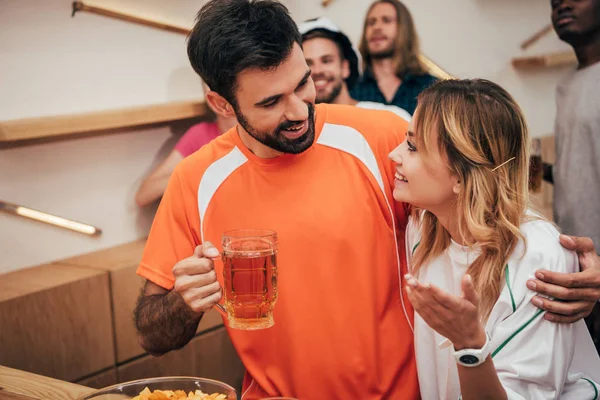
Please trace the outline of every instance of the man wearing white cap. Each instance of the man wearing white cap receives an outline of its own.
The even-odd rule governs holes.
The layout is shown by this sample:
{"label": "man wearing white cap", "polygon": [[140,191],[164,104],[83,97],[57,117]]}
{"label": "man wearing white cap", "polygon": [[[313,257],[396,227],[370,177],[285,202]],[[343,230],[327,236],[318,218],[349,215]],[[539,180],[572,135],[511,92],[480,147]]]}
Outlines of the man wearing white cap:
{"label": "man wearing white cap", "polygon": [[360,54],[354,47],[346,35],[328,18],[322,17],[317,19],[309,20],[299,25],[299,30],[303,37],[303,49],[305,58],[312,72],[312,76],[316,89],[316,103],[343,104],[352,105],[363,108],[390,110],[409,122],[411,117],[409,113],[401,108],[395,106],[372,102],[358,101],[351,97],[349,91],[361,74],[360,68],[361,64]]}

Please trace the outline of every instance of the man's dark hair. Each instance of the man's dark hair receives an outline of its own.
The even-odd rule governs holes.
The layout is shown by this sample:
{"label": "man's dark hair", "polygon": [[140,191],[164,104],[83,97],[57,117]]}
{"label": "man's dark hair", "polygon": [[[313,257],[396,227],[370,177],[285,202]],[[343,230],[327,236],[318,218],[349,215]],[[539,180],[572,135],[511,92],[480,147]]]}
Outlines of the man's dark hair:
{"label": "man's dark hair", "polygon": [[301,44],[302,38],[295,23],[284,5],[274,0],[211,0],[202,7],[197,16],[195,25],[188,37],[187,51],[192,66],[210,88],[218,93],[233,105],[237,106],[235,94],[237,83],[237,76],[241,71],[251,68],[266,70],[278,67],[290,56],[294,43]]}
{"label": "man's dark hair", "polygon": [[309,32],[303,36],[303,43],[312,39],[320,38],[329,40],[335,43],[339,53],[340,60],[342,61],[346,59],[343,48],[339,40],[338,36],[334,33],[324,30],[316,29]]}

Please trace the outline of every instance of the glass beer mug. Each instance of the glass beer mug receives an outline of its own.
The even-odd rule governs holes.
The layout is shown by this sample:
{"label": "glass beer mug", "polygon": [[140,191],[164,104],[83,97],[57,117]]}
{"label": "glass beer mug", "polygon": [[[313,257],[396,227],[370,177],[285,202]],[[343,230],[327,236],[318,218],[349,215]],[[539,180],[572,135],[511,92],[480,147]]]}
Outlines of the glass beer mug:
{"label": "glass beer mug", "polygon": [[227,315],[228,324],[231,328],[247,330],[252,330],[268,328],[274,325],[273,311],[277,296],[277,260],[278,240],[276,232],[268,230],[247,229],[224,232],[222,236],[223,284],[223,305],[218,304],[218,308]]}

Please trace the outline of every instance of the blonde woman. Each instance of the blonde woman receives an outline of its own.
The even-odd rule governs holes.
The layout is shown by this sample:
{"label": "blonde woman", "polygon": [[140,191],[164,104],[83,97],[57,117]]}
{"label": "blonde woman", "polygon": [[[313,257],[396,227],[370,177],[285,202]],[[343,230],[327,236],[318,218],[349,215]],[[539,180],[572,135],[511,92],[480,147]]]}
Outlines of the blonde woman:
{"label": "blonde woman", "polygon": [[577,256],[559,245],[559,233],[551,223],[528,211],[528,133],[523,116],[518,106],[508,93],[493,83],[483,80],[449,80],[439,82],[422,92],[405,141],[389,155],[396,165],[394,199],[414,205],[406,237],[408,259],[412,275],[407,275],[407,294],[416,312],[414,324],[417,365],[422,399],[507,399],[597,399],[600,386],[600,361],[583,320],[570,325],[552,323],[542,318],[542,312],[530,300],[536,294],[525,287],[541,264],[557,272],[574,272],[578,270]]}

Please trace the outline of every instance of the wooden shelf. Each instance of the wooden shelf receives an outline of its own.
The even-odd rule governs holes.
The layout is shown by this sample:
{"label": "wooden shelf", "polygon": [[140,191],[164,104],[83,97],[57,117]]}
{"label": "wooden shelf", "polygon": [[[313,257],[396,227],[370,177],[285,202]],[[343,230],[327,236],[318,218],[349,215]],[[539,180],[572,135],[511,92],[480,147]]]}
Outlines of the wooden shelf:
{"label": "wooden shelf", "polygon": [[96,14],[137,24],[165,30],[177,33],[182,33],[187,35],[189,32],[189,28],[183,27],[168,23],[152,19],[140,17],[135,15],[104,7],[84,4],[82,1],[74,1],[72,4],[72,16],[75,16],[76,12],[80,11],[84,11]]}
{"label": "wooden shelf", "polygon": [[52,116],[5,121],[0,123],[0,144],[4,143],[43,138],[56,138],[62,136],[123,128],[185,119],[203,116],[210,112],[204,102],[196,101],[185,101],[120,109],[59,116]]}
{"label": "wooden shelf", "polygon": [[528,69],[551,68],[576,65],[577,63],[577,58],[572,50],[532,56],[518,57],[512,59],[512,65],[517,69]]}

